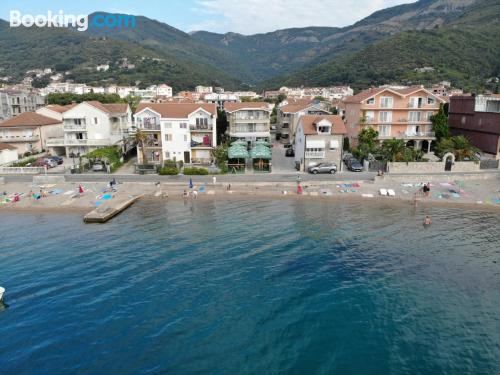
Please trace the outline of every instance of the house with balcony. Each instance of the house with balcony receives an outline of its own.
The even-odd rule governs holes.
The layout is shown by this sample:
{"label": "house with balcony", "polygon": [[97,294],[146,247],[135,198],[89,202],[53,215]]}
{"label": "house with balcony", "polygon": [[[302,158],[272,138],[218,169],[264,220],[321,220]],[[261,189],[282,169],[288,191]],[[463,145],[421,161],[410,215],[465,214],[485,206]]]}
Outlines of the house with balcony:
{"label": "house with balcony", "polygon": [[454,96],[450,97],[449,115],[449,126],[452,135],[462,135],[469,139],[473,145],[483,152],[493,155],[497,160],[500,159],[500,95],[494,95],[488,96],[482,95],[476,96]]}
{"label": "house with balcony", "polygon": [[61,138],[64,134],[62,121],[57,119],[39,114],[35,112],[25,112],[0,123],[0,142],[7,144],[13,147],[17,150],[18,155],[23,155],[27,153],[37,153],[43,150],[49,149],[50,140]]}
{"label": "house with balcony", "polygon": [[229,125],[228,134],[231,140],[242,140],[252,145],[256,141],[263,141],[270,142],[271,138],[270,129],[270,113],[271,115],[273,105],[265,102],[243,102],[239,103],[226,103],[224,107],[227,117]]}
{"label": "house with balcony", "polygon": [[95,101],[89,101],[77,104],[62,113],[63,123],[63,136],[59,138],[54,138],[47,140],[47,146],[52,153],[59,155],[84,155],[98,148],[112,146],[120,146],[125,153],[128,144],[129,132],[132,126],[132,114],[130,108],[127,103],[105,104]]}
{"label": "house with balcony", "polygon": [[359,133],[363,127],[370,126],[379,132],[379,142],[388,139],[404,139],[408,145],[429,152],[432,143],[436,138],[432,129],[431,116],[437,113],[441,104],[445,103],[443,99],[420,86],[401,88],[383,87],[366,90],[345,99],[345,119],[347,132],[351,146],[357,146]]}
{"label": "house with balcony", "polygon": [[10,89],[6,89],[4,90],[0,90],[0,121],[6,120],[26,112],[33,112],[44,105],[44,100],[42,96],[37,93]]}
{"label": "house with balcony", "polygon": [[327,115],[331,113],[327,111],[318,103],[314,103],[306,101],[298,102],[296,103],[292,102],[278,108],[277,113],[277,121],[276,132],[280,134],[280,138],[287,140],[293,144],[297,127],[300,117],[306,115]]}
{"label": "house with balcony", "polygon": [[[200,103],[140,103],[134,116],[136,129],[147,134],[147,139],[144,145],[144,152],[138,147],[138,159],[139,164],[145,163],[162,165],[167,160],[182,161],[187,164],[194,164],[207,165],[212,161],[212,152],[217,145],[216,132],[217,110],[216,104]],[[142,159],[145,154],[146,160]]]}
{"label": "house with balcony", "polygon": [[312,165],[325,162],[335,163],[339,171],[342,167],[342,153],[343,139],[347,133],[342,117],[338,115],[304,115],[299,118],[295,139],[295,161],[300,167],[300,171],[307,171],[307,168]]}

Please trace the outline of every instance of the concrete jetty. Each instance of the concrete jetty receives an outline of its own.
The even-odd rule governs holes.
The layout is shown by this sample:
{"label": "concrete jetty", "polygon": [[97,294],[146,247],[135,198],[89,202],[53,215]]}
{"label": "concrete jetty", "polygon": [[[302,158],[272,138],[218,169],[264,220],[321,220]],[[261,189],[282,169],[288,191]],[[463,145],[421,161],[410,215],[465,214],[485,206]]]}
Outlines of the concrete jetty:
{"label": "concrete jetty", "polygon": [[114,202],[107,202],[85,215],[83,219],[85,223],[105,223],[125,210],[133,204],[144,195],[138,195],[130,198],[124,201],[122,200]]}

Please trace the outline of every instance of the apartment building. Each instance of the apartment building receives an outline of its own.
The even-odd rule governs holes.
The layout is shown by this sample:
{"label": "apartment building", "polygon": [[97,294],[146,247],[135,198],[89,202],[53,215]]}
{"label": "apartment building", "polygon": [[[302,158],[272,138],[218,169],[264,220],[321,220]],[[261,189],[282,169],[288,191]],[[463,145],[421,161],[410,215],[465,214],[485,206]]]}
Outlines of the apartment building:
{"label": "apartment building", "polygon": [[300,167],[300,171],[307,171],[307,168],[312,165],[325,162],[336,163],[339,172],[342,166],[342,151],[343,139],[347,133],[346,128],[341,116],[337,115],[304,115],[300,117],[297,127],[295,145],[295,161]]}
{"label": "apartment building", "polygon": [[[65,108],[62,113],[64,137],[48,139],[46,143],[47,147],[54,153],[58,155],[65,154],[69,156],[76,155],[84,155],[100,147],[115,146],[121,147],[125,150],[128,144],[129,132],[132,126],[132,114],[129,106],[125,103],[105,104],[95,101],[90,101],[77,104],[68,109]],[[49,109],[57,112],[56,107],[53,106]]]}
{"label": "apartment building", "polygon": [[270,129],[270,116],[273,106],[265,102],[243,102],[241,103],[226,103],[224,107],[226,112],[229,125],[228,136],[233,140],[243,140],[250,144],[252,144],[258,140],[270,142],[271,138]]}
{"label": "apartment building", "polygon": [[6,120],[25,112],[32,112],[44,105],[44,100],[42,96],[36,93],[10,89],[8,90],[0,90],[0,121]]}
{"label": "apartment building", "polygon": [[[215,104],[201,103],[140,103],[134,116],[136,128],[147,134],[147,139],[144,143],[144,153],[138,146],[138,158],[139,163],[157,164],[161,165],[165,160],[173,160],[182,161],[187,164],[209,164],[212,160],[212,151],[217,145],[216,132],[217,108]],[[146,160],[142,159],[145,154]]]}
{"label": "apartment building", "polygon": [[393,138],[406,140],[407,144],[426,151],[430,151],[431,144],[436,138],[432,129],[431,116],[435,114],[444,100],[438,96],[419,86],[418,87],[398,88],[385,87],[369,89],[345,99],[345,117],[347,132],[351,145],[355,146],[359,143],[357,139],[360,131],[364,126],[369,126],[378,131],[380,141]]}
{"label": "apartment building", "polygon": [[474,146],[486,153],[494,155],[496,159],[500,159],[500,96],[496,95],[486,96],[481,95],[477,96],[453,96],[450,98],[449,115],[449,125],[452,135],[462,135],[469,139]]}
{"label": "apartment building", "polygon": [[331,113],[321,108],[320,104],[306,101],[287,104],[278,108],[277,113],[277,121],[276,132],[280,134],[280,138],[287,140],[293,143],[299,120],[303,115],[327,115]]}
{"label": "apartment building", "polygon": [[56,139],[63,136],[63,125],[61,120],[39,114],[35,112],[25,112],[0,123],[0,142],[15,148],[19,155],[23,155],[27,153],[37,153],[48,148],[48,145],[52,139]]}

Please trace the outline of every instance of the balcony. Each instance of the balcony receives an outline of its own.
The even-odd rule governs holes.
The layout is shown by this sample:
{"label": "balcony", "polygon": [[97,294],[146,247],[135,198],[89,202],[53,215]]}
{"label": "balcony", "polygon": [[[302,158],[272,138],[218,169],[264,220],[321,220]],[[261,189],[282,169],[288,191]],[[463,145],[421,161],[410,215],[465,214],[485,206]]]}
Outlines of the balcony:
{"label": "balcony", "polygon": [[431,140],[435,139],[435,133],[433,132],[411,132],[405,131],[407,132],[399,132],[395,135],[389,134],[379,134],[378,139],[380,140],[384,140],[396,138],[396,139],[413,140],[420,140],[424,139]]}
{"label": "balcony", "polygon": [[306,151],[305,154],[305,158],[308,159],[323,159],[325,156],[325,151]]}
{"label": "balcony", "polygon": [[196,132],[212,132],[213,130],[213,126],[211,125],[190,125],[190,130]]}
{"label": "balcony", "polygon": [[141,124],[137,127],[141,130],[148,131],[161,131],[161,125],[159,124]]}
{"label": "balcony", "polygon": [[214,147],[212,139],[208,139],[210,140],[205,140],[201,141],[191,140],[190,147],[193,149],[210,149]]}
{"label": "balcony", "polygon": [[56,138],[46,139],[46,146],[50,147],[51,146],[108,146],[114,144],[108,139],[74,139]]}
{"label": "balcony", "polygon": [[65,130],[63,131],[86,131],[87,129],[86,124],[83,124],[79,125],[64,125],[63,129]]}
{"label": "balcony", "polygon": [[22,135],[24,136],[0,136],[0,142],[10,143],[25,142],[35,142],[39,141],[39,136],[37,135],[30,135],[26,136]]}

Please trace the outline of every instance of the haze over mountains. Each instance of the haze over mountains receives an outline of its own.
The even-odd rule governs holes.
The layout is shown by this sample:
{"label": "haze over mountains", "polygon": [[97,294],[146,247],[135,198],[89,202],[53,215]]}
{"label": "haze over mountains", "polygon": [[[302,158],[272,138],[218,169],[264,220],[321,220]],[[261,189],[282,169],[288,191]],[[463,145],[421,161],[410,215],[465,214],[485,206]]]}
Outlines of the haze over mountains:
{"label": "haze over mountains", "polygon": [[[500,76],[500,0],[422,0],[415,3],[402,5],[380,11],[346,28],[320,27],[294,28],[247,36],[234,33],[219,34],[202,31],[188,34],[163,23],[138,15],[136,28],[110,29],[90,29],[84,33],[68,30],[40,29],[10,29],[7,22],[0,21],[0,76],[11,75],[18,78],[28,69],[59,66],[59,70],[70,70],[69,76],[79,81],[99,84],[114,82],[124,84],[169,82],[176,90],[189,89],[198,84],[222,85],[227,88],[245,87],[274,88],[283,85],[320,85],[350,83],[360,88],[374,84],[395,80],[417,83],[447,78],[457,85],[475,87],[483,85],[488,76]],[[108,62],[112,66],[108,72],[97,72],[91,68]],[[436,70],[423,74],[415,74],[415,67],[432,66]],[[134,64],[133,68],[123,69],[123,58]]]}

